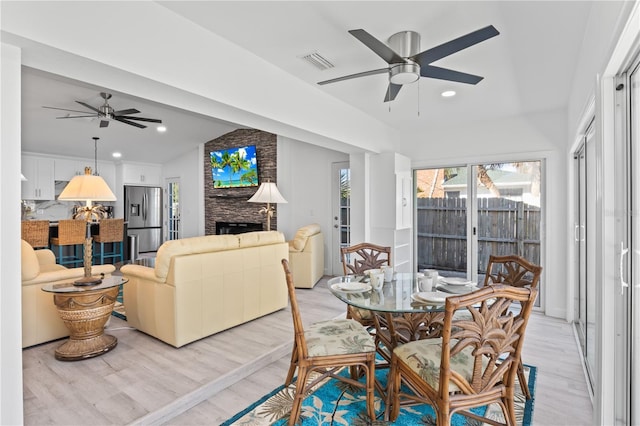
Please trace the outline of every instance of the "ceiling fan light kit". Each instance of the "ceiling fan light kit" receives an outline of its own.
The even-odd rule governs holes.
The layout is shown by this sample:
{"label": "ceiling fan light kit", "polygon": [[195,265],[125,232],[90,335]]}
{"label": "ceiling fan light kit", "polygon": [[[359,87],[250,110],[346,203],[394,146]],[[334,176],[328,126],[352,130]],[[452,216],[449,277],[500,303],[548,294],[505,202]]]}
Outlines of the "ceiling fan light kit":
{"label": "ceiling fan light kit", "polygon": [[420,66],[412,61],[404,64],[392,65],[389,70],[389,79],[391,83],[399,85],[408,84],[412,83],[416,81],[420,78]]}
{"label": "ceiling fan light kit", "polygon": [[421,77],[432,78],[475,85],[481,81],[483,77],[431,65],[434,62],[500,34],[494,26],[490,25],[430,49],[420,52],[420,35],[413,31],[403,31],[396,33],[389,37],[386,44],[377,39],[363,29],[349,30],[352,35],[388,63],[388,68],[367,71],[318,82],[321,85],[388,72],[389,83],[384,100],[384,102],[393,101],[396,97],[403,85],[413,83]]}

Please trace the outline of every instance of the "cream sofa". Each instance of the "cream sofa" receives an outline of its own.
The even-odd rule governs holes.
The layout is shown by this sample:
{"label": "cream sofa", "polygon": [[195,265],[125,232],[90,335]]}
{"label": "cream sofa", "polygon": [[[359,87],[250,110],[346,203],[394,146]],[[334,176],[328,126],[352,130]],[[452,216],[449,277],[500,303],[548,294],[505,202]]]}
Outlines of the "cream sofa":
{"label": "cream sofa", "polygon": [[319,224],[310,224],[297,230],[293,240],[289,241],[289,262],[296,288],[313,288],[324,274],[324,240]]}
{"label": "cream sofa", "polygon": [[288,246],[282,233],[275,231],[261,231],[234,235],[215,235],[167,241],[158,250],[154,268],[137,265],[126,265],[121,268],[122,275],[130,281],[124,285],[124,305],[128,324],[175,347],[180,347],[186,344],[284,308],[288,305],[286,283],[281,260],[288,257]]}
{"label": "cream sofa", "polygon": [[[56,263],[54,252],[48,249],[34,250],[28,242],[22,240],[21,246],[22,314],[22,344],[23,348],[68,336],[68,330],[60,318],[53,301],[53,294],[40,290],[44,285],[70,282],[84,276],[84,268],[67,268]],[[97,275],[103,273],[108,277],[116,268],[112,265],[98,265],[92,267],[92,274]]]}

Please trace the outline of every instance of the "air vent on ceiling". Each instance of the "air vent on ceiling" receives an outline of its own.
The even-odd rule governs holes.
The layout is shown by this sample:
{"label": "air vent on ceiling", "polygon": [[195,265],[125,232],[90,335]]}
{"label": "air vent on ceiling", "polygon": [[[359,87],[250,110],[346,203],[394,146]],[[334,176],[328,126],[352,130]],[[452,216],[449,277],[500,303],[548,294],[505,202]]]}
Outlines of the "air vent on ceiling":
{"label": "air vent on ceiling", "polygon": [[309,63],[315,67],[320,70],[324,70],[329,69],[335,66],[327,59],[318,53],[317,52],[313,52],[299,57]]}

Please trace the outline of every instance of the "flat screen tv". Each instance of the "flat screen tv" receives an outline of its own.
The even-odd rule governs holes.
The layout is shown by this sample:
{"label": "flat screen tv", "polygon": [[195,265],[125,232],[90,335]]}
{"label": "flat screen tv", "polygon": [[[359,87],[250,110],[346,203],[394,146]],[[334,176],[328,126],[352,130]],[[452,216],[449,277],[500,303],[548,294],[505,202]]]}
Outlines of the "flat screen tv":
{"label": "flat screen tv", "polygon": [[253,145],[220,150],[210,152],[210,159],[213,183],[215,188],[228,188],[251,187],[258,186],[258,170],[256,154],[256,147]]}

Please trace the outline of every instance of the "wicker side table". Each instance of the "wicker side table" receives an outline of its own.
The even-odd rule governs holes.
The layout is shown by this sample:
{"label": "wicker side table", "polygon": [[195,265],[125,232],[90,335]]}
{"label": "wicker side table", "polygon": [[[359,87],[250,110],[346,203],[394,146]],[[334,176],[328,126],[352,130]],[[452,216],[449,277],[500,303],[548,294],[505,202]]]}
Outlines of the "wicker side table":
{"label": "wicker side table", "polygon": [[74,286],[73,283],[43,285],[42,291],[53,293],[54,302],[61,318],[69,330],[70,336],[68,340],[57,348],[55,352],[56,359],[66,361],[76,361],[101,355],[113,349],[117,344],[117,338],[104,332],[104,327],[112,312],[120,286],[129,280],[116,276],[103,279],[101,283],[93,286]]}

